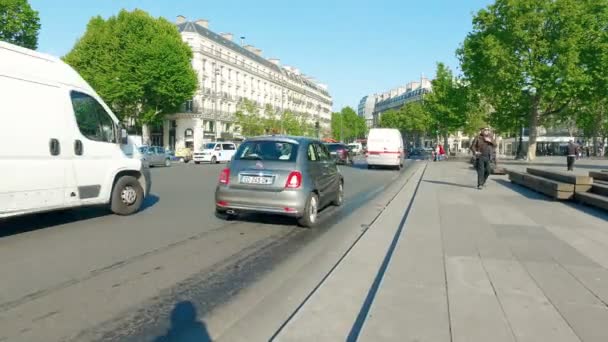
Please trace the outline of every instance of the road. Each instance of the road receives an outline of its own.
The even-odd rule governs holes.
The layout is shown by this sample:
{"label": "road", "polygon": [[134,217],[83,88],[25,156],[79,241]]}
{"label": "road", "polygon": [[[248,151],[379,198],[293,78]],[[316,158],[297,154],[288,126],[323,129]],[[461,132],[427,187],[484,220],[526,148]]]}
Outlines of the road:
{"label": "road", "polygon": [[[174,164],[172,168],[152,168],[153,186],[152,194],[145,202],[143,211],[133,216],[121,217],[108,214],[104,208],[90,208],[18,218],[0,223],[0,341],[113,340],[151,340],[170,329],[170,313],[177,303],[186,301],[193,304],[197,317],[208,317],[209,335],[214,337],[239,332],[239,324],[248,313],[252,314],[266,296],[263,282],[286,283],[289,278],[305,291],[305,284],[313,285],[339,257],[337,245],[347,248],[376,216],[385,203],[374,202],[391,184],[408,173],[386,170],[367,170],[363,164],[341,168],[345,181],[345,205],[340,208],[329,207],[322,214],[319,228],[310,230],[297,227],[292,219],[257,215],[250,215],[235,221],[224,221],[214,216],[214,191],[221,165]],[[305,281],[293,281],[295,263],[314,260],[323,256],[323,262],[314,263],[318,276],[311,275]],[[297,267],[312,267],[302,264]]]}

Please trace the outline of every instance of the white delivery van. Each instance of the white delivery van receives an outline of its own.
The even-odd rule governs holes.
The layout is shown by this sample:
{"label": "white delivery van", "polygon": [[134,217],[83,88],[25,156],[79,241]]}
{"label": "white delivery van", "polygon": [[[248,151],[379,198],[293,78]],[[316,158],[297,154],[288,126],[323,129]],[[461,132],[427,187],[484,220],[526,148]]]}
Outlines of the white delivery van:
{"label": "white delivery van", "polygon": [[139,210],[150,188],[149,169],[143,168],[141,160],[129,158],[122,150],[120,146],[127,143],[127,134],[109,108],[88,84],[69,66],[57,58],[6,43],[0,43],[0,218],[65,208],[93,205],[108,204],[114,213],[122,215],[131,214]]}
{"label": "white delivery van", "polygon": [[236,145],[231,142],[211,142],[209,143],[204,143],[199,151],[193,153],[193,161],[197,164],[204,162],[208,162],[213,164],[222,162],[226,162],[230,161],[236,152]]}
{"label": "white delivery van", "polygon": [[387,166],[399,169],[403,167],[404,161],[404,144],[402,136],[398,129],[380,128],[372,128],[369,132],[367,140],[367,152],[366,156],[368,167],[370,169],[377,166]]}

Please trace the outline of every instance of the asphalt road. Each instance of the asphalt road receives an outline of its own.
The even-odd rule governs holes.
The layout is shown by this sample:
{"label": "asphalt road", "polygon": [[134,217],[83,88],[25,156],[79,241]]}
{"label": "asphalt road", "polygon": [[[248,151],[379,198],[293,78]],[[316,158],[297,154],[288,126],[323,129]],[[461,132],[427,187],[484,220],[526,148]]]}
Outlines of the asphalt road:
{"label": "asphalt road", "polygon": [[[252,308],[259,306],[261,279],[277,283],[294,276],[292,267],[284,266],[304,259],[293,260],[295,255],[306,255],[307,261],[332,250],[333,246],[355,238],[377,214],[383,204],[372,202],[396,180],[403,177],[404,172],[385,170],[367,170],[364,164],[357,163],[354,167],[340,167],[345,179],[345,205],[340,208],[330,207],[322,213],[319,227],[311,230],[299,228],[292,219],[251,214],[236,221],[224,221],[214,216],[214,191],[221,165],[176,164],[169,168],[152,169],[153,184],[152,195],[146,200],[143,212],[127,217],[114,216],[102,208],[92,208],[37,215],[0,222],[0,341],[113,340],[153,340],[160,336],[169,336],[176,325],[182,324],[208,336],[218,336],[233,330]],[[191,317],[209,317],[214,331],[201,330]]]}

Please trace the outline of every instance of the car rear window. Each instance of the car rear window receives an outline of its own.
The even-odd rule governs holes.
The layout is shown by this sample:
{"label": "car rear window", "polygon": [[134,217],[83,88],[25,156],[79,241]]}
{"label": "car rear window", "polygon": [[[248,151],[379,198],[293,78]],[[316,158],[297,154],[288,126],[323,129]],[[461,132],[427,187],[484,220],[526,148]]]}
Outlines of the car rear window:
{"label": "car rear window", "polygon": [[326,144],[326,145],[330,152],[334,152],[341,149],[344,149],[344,146],[340,144]]}
{"label": "car rear window", "polygon": [[253,160],[276,161],[281,161],[296,162],[298,146],[295,144],[287,142],[275,141],[250,141],[242,144],[239,148],[235,156],[235,160]]}

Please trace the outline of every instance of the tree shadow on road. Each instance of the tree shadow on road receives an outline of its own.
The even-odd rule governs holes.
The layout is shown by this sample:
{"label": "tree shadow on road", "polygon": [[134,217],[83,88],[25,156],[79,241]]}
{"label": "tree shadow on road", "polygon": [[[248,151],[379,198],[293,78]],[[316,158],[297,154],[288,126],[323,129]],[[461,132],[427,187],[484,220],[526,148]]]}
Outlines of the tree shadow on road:
{"label": "tree shadow on road", "polygon": [[189,301],[183,301],[176,304],[173,309],[170,317],[171,325],[166,334],[158,337],[153,340],[155,342],[210,342],[212,341],[205,324],[197,319],[197,310],[193,303]]}

